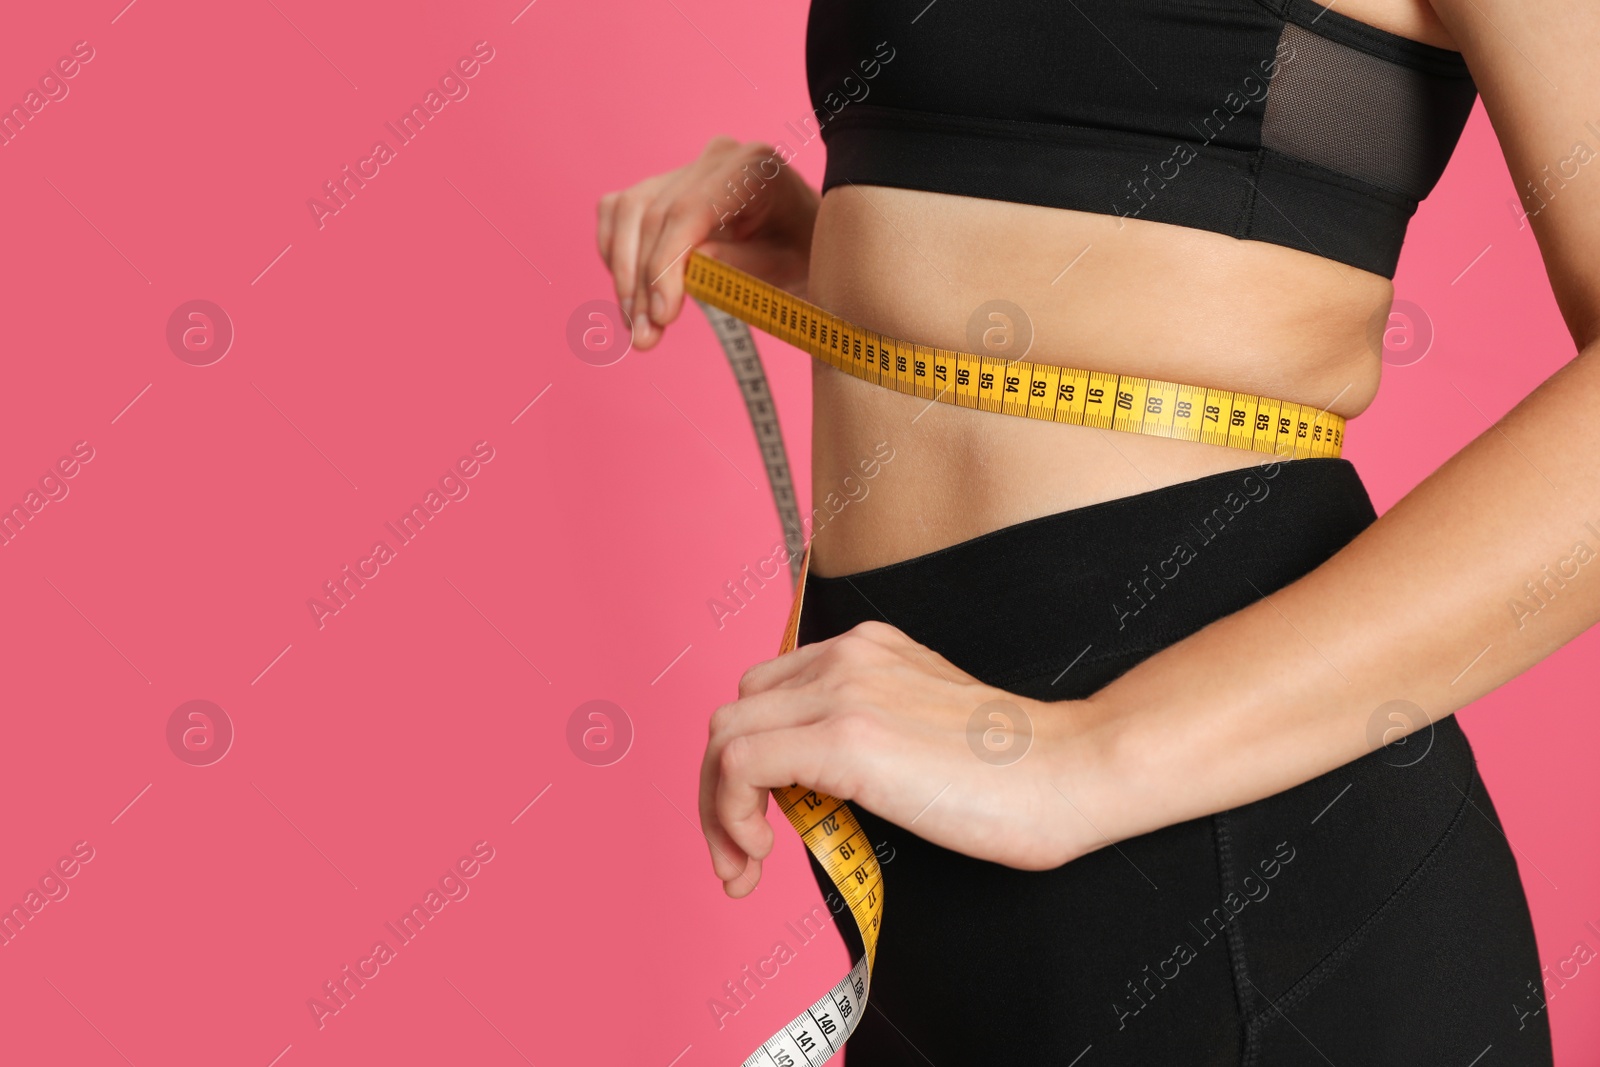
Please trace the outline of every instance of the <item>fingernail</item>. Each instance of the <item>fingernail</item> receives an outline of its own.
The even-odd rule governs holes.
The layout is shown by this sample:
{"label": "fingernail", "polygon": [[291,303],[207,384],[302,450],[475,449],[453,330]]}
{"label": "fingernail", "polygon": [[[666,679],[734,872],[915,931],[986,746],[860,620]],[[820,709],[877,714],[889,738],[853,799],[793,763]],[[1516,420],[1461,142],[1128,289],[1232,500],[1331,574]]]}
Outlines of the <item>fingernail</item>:
{"label": "fingernail", "polygon": [[632,316],[632,296],[622,297],[619,306],[623,315],[631,320]]}
{"label": "fingernail", "polygon": [[663,294],[659,291],[653,291],[649,299],[650,316],[654,322],[660,323],[664,321],[666,316],[666,302]]}

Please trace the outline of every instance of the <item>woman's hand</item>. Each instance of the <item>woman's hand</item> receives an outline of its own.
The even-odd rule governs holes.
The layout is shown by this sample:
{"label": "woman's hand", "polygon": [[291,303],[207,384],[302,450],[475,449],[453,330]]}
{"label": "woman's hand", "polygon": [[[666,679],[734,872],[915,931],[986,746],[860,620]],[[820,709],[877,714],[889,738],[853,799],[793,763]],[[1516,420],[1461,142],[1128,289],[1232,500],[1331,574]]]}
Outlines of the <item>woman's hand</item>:
{"label": "woman's hand", "polygon": [[1094,826],[1116,822],[1107,816],[1109,719],[1089,700],[1052,703],[1030,700],[987,686],[889,624],[866,622],[842,635],[801,648],[751,668],[740,681],[740,698],[713,713],[701,774],[700,814],[715,870],[729,896],[741,897],[753,890],[776,837],[766,814],[768,791],[795,783],[851,802],[931,842],[971,856],[1027,870],[1050,869],[1109,842]]}
{"label": "woman's hand", "polygon": [[820,200],[817,194],[786,166],[771,146],[757,142],[742,144],[729,137],[714,137],[694,162],[671,172],[650,177],[628,189],[605,194],[599,201],[597,238],[600,254],[612,274],[619,304],[634,326],[634,345],[650,349],[681,310],[688,250],[709,241],[707,253],[783,288],[802,293],[808,274],[812,230]]}

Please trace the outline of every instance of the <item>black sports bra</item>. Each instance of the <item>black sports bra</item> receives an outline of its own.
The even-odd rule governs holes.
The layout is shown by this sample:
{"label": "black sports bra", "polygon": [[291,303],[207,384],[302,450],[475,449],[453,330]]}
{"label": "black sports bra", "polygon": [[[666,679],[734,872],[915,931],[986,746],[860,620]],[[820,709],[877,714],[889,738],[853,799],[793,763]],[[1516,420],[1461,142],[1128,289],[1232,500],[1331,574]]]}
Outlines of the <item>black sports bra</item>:
{"label": "black sports bra", "polygon": [[812,0],[805,57],[814,114],[805,135],[819,131],[828,149],[823,191],[844,183],[883,185],[1150,219],[1298,248],[1392,278],[1409,219],[1444,171],[1475,101],[1477,89],[1460,54],[1390,33],[1303,0]]}

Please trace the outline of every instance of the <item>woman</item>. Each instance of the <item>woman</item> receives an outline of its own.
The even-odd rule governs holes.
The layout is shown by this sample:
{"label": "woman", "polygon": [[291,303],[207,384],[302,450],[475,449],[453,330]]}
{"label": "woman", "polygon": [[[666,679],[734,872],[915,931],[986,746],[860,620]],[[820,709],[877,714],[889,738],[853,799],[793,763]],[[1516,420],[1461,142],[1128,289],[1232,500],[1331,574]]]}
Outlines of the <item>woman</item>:
{"label": "woman", "polygon": [[[867,1013],[850,1043],[850,1063],[1395,1063],[1550,1063],[1547,1022],[1520,1011],[1541,971],[1516,865],[1453,712],[1519,674],[1600,619],[1600,583],[1572,580],[1530,620],[1506,609],[1544,562],[1598,547],[1584,523],[1600,511],[1600,371],[1589,351],[1600,332],[1600,185],[1575,181],[1531,221],[1579,355],[1378,519],[1354,469],[1344,458],[1281,459],[1229,447],[962,410],[814,366],[813,491],[819,501],[886,441],[894,454],[865,501],[840,511],[813,542],[797,651],[752,667],[710,725],[700,810],[716,873],[732,897],[751,892],[774,840],[767,790],[794,782],[848,800],[884,856],[885,917]],[[1356,418],[1376,394],[1395,262],[1409,215],[1438,179],[1480,90],[1519,188],[1571,153],[1600,99],[1600,9],[1584,0],[1343,0],[1337,13],[1303,0],[813,1],[807,40],[808,80],[828,163],[821,200],[784,164],[807,147],[713,140],[695,162],[601,199],[597,240],[643,349],[682,313],[685,252],[694,245],[883,335],[969,352],[974,338],[1032,339],[1027,359],[1260,394]],[[1022,741],[1021,759],[984,747],[991,722]]]}

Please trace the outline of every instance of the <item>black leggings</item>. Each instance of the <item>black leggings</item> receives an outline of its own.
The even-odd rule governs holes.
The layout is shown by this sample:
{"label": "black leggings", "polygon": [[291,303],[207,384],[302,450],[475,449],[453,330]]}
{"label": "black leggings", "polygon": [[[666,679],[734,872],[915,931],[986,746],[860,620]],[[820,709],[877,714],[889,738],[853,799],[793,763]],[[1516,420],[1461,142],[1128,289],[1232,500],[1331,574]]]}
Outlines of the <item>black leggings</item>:
{"label": "black leggings", "polygon": [[[1467,1066],[1492,1045],[1481,1067],[1552,1063],[1546,1014],[1530,1015],[1541,969],[1518,868],[1457,720],[1450,716],[1406,739],[1262,801],[1132,838],[1046,872],[1021,871],[948,851],[855,807],[883,862],[885,912],[867,1013],[846,1050],[847,1067],[1158,1064]],[[885,619],[985,682],[1037,700],[1083,699],[1160,649],[1312,571],[1376,519],[1355,467],[1344,459],[1307,459],[1217,475],[1022,523],[915,559],[849,576],[808,579],[799,643],[822,641],[868,619]],[[861,946],[847,911],[836,914],[856,954]],[[813,859],[813,872],[834,907],[833,889]]]}

